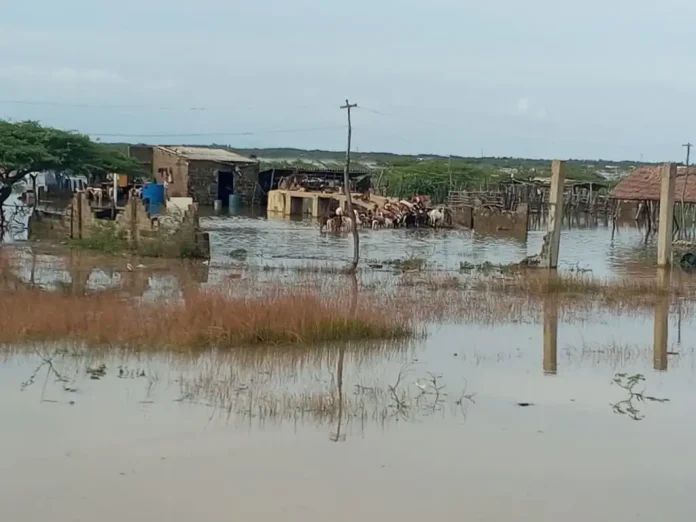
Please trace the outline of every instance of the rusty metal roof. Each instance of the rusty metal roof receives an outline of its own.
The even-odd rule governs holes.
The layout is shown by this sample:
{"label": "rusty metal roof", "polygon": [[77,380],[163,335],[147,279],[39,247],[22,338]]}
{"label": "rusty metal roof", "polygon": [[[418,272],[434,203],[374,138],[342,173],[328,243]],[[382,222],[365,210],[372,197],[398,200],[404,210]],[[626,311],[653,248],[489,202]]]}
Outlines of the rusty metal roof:
{"label": "rusty metal roof", "polygon": [[257,164],[258,160],[246,157],[225,149],[208,148],[204,147],[176,146],[169,146],[164,148],[174,151],[177,154],[189,160],[208,161],[222,163],[245,164]]}
{"label": "rusty metal roof", "polygon": [[[611,193],[610,197],[621,200],[639,201],[643,200],[650,201],[660,201],[662,166],[649,166],[635,169],[626,177],[620,181]],[[679,166],[675,183],[674,202],[681,202],[685,184],[684,201],[688,203],[696,203],[696,167],[689,167],[687,177],[687,169]]]}

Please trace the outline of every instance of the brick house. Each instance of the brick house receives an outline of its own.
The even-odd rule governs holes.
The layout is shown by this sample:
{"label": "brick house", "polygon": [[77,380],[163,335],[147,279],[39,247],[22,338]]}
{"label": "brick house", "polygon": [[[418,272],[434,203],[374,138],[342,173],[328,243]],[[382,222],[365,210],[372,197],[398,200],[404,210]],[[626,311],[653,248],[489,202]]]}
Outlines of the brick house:
{"label": "brick house", "polygon": [[228,150],[201,147],[133,145],[129,149],[129,155],[146,164],[158,183],[168,182],[168,194],[172,197],[191,197],[201,206],[212,206],[215,200],[221,200],[226,207],[231,194],[239,195],[244,204],[250,205],[259,202],[261,195],[258,184],[259,162],[255,159],[245,157]]}

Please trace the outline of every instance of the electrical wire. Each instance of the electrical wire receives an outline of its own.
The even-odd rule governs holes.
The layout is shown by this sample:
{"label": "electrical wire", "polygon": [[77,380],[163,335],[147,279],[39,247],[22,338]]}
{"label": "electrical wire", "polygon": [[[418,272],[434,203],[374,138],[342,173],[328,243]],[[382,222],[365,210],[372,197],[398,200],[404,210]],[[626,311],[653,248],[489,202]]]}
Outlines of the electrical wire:
{"label": "electrical wire", "polygon": [[188,137],[205,137],[228,136],[250,136],[258,134],[292,133],[297,132],[308,132],[325,130],[346,129],[345,125],[328,126],[307,128],[283,129],[278,129],[254,131],[230,132],[183,133],[148,134],[126,133],[110,133],[84,132],[90,136],[107,137],[116,137],[163,138]]}

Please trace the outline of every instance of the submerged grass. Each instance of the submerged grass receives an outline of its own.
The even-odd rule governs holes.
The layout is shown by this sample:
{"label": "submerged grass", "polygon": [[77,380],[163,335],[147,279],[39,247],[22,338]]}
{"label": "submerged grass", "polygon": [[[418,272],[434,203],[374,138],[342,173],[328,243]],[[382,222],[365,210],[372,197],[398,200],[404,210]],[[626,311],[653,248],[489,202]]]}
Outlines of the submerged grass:
{"label": "submerged grass", "polygon": [[217,292],[193,291],[181,302],[168,301],[146,302],[127,299],[115,299],[113,295],[90,294],[79,296],[58,292],[44,292],[33,289],[21,289],[0,294],[0,342],[7,343],[39,341],[69,340],[101,345],[119,345],[148,349],[167,348],[204,349],[210,347],[227,348],[271,344],[308,344],[377,339],[385,340],[411,337],[415,333],[409,322],[382,314],[368,304],[360,304],[351,315],[344,306],[330,304],[310,292],[288,292],[256,297],[230,297]]}
{"label": "submerged grass", "polygon": [[526,297],[530,299],[541,299],[551,296],[570,299],[598,300],[608,304],[626,303],[635,306],[643,306],[653,304],[659,299],[672,297],[676,298],[695,294],[695,290],[675,285],[660,285],[656,279],[624,278],[616,280],[604,280],[577,273],[566,274],[526,273],[515,276],[482,280],[474,287],[479,291],[486,291]]}

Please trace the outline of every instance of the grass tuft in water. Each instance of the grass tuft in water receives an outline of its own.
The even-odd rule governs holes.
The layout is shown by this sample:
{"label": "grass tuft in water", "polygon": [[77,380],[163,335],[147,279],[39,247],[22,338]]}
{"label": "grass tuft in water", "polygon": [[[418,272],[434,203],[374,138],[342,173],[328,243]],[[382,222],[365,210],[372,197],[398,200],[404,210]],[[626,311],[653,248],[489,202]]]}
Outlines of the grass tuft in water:
{"label": "grass tuft in water", "polygon": [[232,298],[215,292],[195,291],[187,295],[183,302],[162,301],[144,302],[117,298],[106,294],[69,295],[62,292],[44,292],[34,289],[21,289],[0,294],[0,343],[67,340],[102,345],[130,346],[148,350],[162,348],[205,349],[211,347],[227,349],[253,345],[282,344],[308,344],[365,340],[385,340],[405,338],[416,335],[410,323],[401,318],[378,313],[377,309],[368,304],[358,305],[351,317],[344,306],[329,303],[307,291],[270,296]]}

